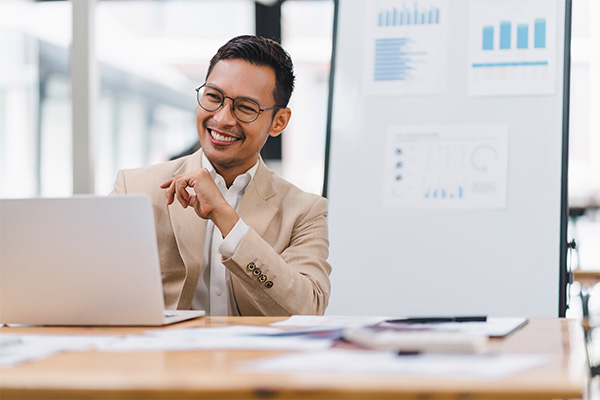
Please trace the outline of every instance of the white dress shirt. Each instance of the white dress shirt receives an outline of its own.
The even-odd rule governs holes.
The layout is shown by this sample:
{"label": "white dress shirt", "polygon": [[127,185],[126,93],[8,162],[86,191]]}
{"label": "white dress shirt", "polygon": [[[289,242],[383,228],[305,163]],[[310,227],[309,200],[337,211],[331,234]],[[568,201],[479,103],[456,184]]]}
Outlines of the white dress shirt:
{"label": "white dress shirt", "polygon": [[[202,268],[198,283],[192,303],[192,309],[200,309],[205,310],[207,315],[217,316],[240,315],[232,288],[229,271],[221,262],[223,256],[227,258],[232,257],[250,228],[240,218],[228,235],[224,238],[219,230],[211,220],[207,220]],[[247,187],[253,178],[258,167],[258,163],[245,173],[236,177],[230,188],[226,187],[225,180],[216,171],[203,153],[202,165],[210,172],[211,176],[227,202],[236,210]]]}

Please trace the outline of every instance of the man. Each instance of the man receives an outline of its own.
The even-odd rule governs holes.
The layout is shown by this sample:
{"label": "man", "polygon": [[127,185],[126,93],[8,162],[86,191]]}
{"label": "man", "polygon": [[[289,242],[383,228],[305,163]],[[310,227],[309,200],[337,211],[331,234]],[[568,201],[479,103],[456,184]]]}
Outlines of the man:
{"label": "man", "polygon": [[328,255],[327,200],[302,191],[267,168],[259,154],[268,137],[281,134],[290,120],[291,111],[287,106],[294,84],[293,65],[289,56],[277,42],[255,36],[241,36],[233,39],[220,48],[210,63],[205,82],[198,90],[197,126],[201,150],[189,156],[141,169],[119,171],[113,194],[146,193],[152,199],[156,224],[166,309],[203,309],[210,315],[268,315],[323,314],[328,303],[330,289]]}

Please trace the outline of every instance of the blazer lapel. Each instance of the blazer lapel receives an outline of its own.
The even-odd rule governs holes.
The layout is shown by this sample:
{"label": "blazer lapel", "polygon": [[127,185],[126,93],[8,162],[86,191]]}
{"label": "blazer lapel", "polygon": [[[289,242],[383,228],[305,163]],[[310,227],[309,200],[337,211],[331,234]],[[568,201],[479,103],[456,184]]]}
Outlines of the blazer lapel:
{"label": "blazer lapel", "polygon": [[266,201],[277,193],[268,169],[262,160],[263,159],[259,159],[259,165],[254,178],[247,188],[238,208],[238,214],[243,221],[249,226],[253,228],[260,236],[263,236],[272,219],[279,208]]}
{"label": "blazer lapel", "polygon": [[[169,211],[174,234],[177,244],[180,253],[186,269],[186,275],[178,302],[178,305],[184,308],[188,308],[191,304],[202,266],[204,245],[204,240],[206,225],[206,221],[198,217],[192,207],[184,208],[175,200],[175,203],[169,206]],[[202,154],[199,150],[189,158],[179,169],[174,172],[173,177],[202,168]]]}

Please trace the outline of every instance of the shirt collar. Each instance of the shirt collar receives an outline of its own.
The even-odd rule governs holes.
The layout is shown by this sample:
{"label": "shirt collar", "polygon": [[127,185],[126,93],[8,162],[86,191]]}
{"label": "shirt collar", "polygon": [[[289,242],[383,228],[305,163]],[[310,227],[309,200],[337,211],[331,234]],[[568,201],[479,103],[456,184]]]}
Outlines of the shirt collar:
{"label": "shirt collar", "polygon": [[[247,171],[243,174],[237,176],[232,184],[231,188],[236,188],[239,190],[245,190],[254,177],[258,168],[258,160],[254,166]],[[223,177],[218,174],[211,163],[202,151],[202,166],[208,170],[211,176],[218,186],[220,182],[225,187],[225,182]]]}

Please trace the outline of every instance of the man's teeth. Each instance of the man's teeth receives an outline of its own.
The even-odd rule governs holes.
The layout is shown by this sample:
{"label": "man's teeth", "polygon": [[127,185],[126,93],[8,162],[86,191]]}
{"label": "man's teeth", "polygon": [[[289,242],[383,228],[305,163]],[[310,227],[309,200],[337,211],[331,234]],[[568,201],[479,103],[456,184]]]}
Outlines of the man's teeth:
{"label": "man's teeth", "polygon": [[220,134],[213,131],[210,131],[211,136],[216,140],[221,141],[228,142],[232,142],[236,140],[237,140],[237,138],[229,136],[225,136]]}

